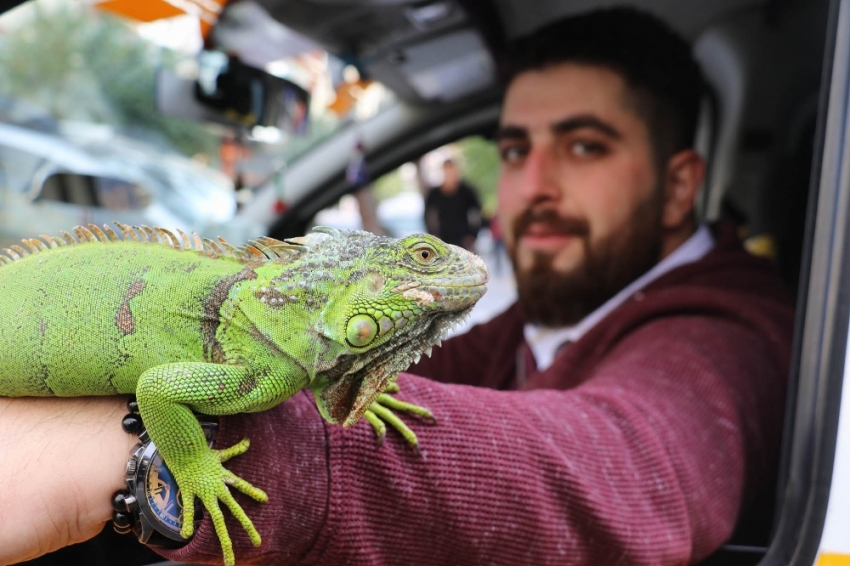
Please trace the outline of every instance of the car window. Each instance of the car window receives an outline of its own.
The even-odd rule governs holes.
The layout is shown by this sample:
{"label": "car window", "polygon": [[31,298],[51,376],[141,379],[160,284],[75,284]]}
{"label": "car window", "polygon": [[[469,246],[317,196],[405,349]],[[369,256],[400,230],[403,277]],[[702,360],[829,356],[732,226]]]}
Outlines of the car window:
{"label": "car window", "polygon": [[481,205],[482,226],[472,247],[487,263],[491,276],[487,294],[477,303],[468,320],[450,331],[450,335],[462,333],[475,324],[487,321],[510,305],[516,296],[515,285],[501,237],[492,222],[496,206],[496,188],[499,166],[498,150],[494,142],[481,136],[470,136],[435,149],[382,175],[362,188],[340,198],[337,203],[320,211],[310,225],[322,225],[348,229],[365,229],[376,233],[397,237],[427,232],[425,217],[425,198],[443,182],[443,164],[448,158],[458,163],[463,181],[474,190]]}
{"label": "car window", "polygon": [[[427,192],[442,182],[441,163],[451,157],[459,162],[463,178],[475,191],[482,205],[482,213],[485,218],[491,217],[495,211],[496,197],[496,186],[499,162],[497,148],[493,142],[481,136],[469,136],[447,145],[435,149],[380,176],[360,190],[344,196],[335,204],[319,212],[314,219],[314,224],[353,229],[365,229],[397,237],[427,231],[424,220],[424,198]],[[370,227],[368,218],[363,217],[364,207],[376,206],[378,225]]]}
{"label": "car window", "polygon": [[[393,94],[376,81],[361,78],[356,70],[318,48],[257,65],[266,72],[302,85],[309,91],[309,121],[289,132],[273,127],[230,127],[181,113],[180,105],[199,105],[190,90],[170,99],[163,87],[163,77],[175,77],[190,84],[200,77],[199,55],[205,45],[198,19],[188,14],[149,22],[134,21],[130,4],[33,0],[0,15],[0,194],[5,216],[52,218],[38,229],[54,234],[100,216],[88,208],[125,213],[121,222],[195,231],[207,237],[224,236],[237,239],[259,236],[263,229],[235,217],[238,206],[251,200],[254,188],[276,178],[282,169],[320,142],[395,103]],[[15,223],[0,224],[0,239],[7,242],[33,235],[24,223],[20,232]]]}
{"label": "car window", "polygon": [[[120,221],[135,224],[158,225],[203,233],[211,232],[216,224],[231,220],[236,210],[232,180],[218,170],[215,160],[220,134],[200,123],[165,115],[157,107],[155,82],[159,70],[179,68],[201,40],[199,32],[186,33],[185,22],[171,22],[171,30],[135,23],[85,3],[39,0],[25,4],[0,16],[0,160],[3,218],[28,219],[0,224],[0,237],[5,242],[35,235],[31,231],[56,234],[79,223]],[[167,42],[168,36],[184,38],[181,43]]]}
{"label": "car window", "polygon": [[56,173],[49,176],[44,182],[37,200],[49,200],[90,207],[101,207],[109,210],[120,211],[144,209],[152,200],[150,192],[141,186],[121,179],[114,179],[67,173]]}

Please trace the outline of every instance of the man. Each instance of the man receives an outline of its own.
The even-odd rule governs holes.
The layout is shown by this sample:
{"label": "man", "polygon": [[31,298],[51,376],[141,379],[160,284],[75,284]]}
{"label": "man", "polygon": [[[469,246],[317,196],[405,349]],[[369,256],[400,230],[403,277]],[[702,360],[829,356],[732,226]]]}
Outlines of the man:
{"label": "man", "polygon": [[470,250],[474,248],[475,241],[481,222],[481,206],[474,190],[463,181],[457,165],[452,159],[447,159],[442,163],[443,181],[439,186],[430,189],[425,199],[424,211],[425,221],[428,232],[439,237],[445,242],[463,247]]}
{"label": "man", "polygon": [[[700,93],[699,74],[686,45],[652,17],[623,9],[585,15],[541,30],[514,50],[498,138],[503,162],[499,190],[499,212],[518,282],[519,302],[496,319],[450,341],[417,367],[399,377],[403,399],[431,408],[439,424],[414,423],[423,455],[416,459],[395,436],[377,450],[371,428],[365,422],[346,430],[324,424],[306,392],[265,413],[223,417],[217,442],[224,447],[250,435],[251,450],[227,463],[236,474],[270,493],[266,506],[239,498],[267,543],[254,549],[235,520],[227,519],[239,563],[574,564],[677,564],[698,562],[719,547],[748,513],[762,511],[753,498],[768,495],[775,474],[792,328],[791,301],[770,265],[743,252],[730,227],[711,229],[695,225],[692,200],[703,179],[703,162],[691,148]],[[51,464],[40,464],[21,447],[0,466],[19,479],[24,468],[41,490],[20,513],[25,520],[13,538],[0,531],[0,554],[11,544],[32,549],[33,521],[41,522],[41,549],[76,540],[109,517],[106,500],[120,482],[109,474],[122,465],[118,401],[106,399],[93,408],[77,400],[27,407],[28,400],[0,400],[0,415],[10,414],[14,438],[41,446]],[[64,426],[72,426],[88,455],[102,445],[97,487],[85,482],[83,463],[60,458]],[[162,551],[171,558],[190,561],[219,559],[221,550],[206,518],[193,540],[180,550]],[[62,481],[49,481],[61,461]],[[19,511],[0,505],[7,518]],[[769,526],[769,513],[755,522]]]}

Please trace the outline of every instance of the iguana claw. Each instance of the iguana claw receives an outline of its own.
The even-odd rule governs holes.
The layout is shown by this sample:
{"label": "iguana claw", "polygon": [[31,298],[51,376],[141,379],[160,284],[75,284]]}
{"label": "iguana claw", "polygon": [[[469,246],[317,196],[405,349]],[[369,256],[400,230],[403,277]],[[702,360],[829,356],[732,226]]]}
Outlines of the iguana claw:
{"label": "iguana claw", "polygon": [[382,446],[386,433],[386,423],[398,431],[411,447],[416,455],[420,455],[418,439],[416,435],[398,416],[394,414],[392,410],[413,414],[436,422],[435,416],[427,408],[397,400],[389,394],[399,392],[399,386],[393,382],[369,407],[363,416],[373,428],[378,438],[378,445]]}
{"label": "iguana claw", "polygon": [[181,532],[182,536],[187,539],[192,536],[194,529],[193,521],[185,519],[194,517],[195,497],[199,499],[209,514],[222,547],[225,565],[231,566],[235,564],[235,558],[232,542],[226,528],[223,514],[219,504],[220,499],[245,529],[254,547],[261,545],[261,537],[250,519],[233,497],[228,487],[231,486],[259,502],[265,503],[269,500],[267,494],[224,468],[221,463],[235,456],[243,453],[249,448],[249,441],[244,439],[238,443],[228,448],[219,450],[208,449],[200,461],[191,463],[173,471],[181,492],[183,504],[183,520]]}

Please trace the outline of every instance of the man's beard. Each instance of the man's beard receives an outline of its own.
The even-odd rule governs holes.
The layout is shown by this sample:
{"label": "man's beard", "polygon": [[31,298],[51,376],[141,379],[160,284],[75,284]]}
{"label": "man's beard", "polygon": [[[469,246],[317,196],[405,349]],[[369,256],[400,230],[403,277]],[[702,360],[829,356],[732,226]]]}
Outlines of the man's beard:
{"label": "man's beard", "polygon": [[[660,260],[662,241],[661,215],[663,206],[663,191],[657,187],[650,196],[638,206],[622,229],[599,241],[591,243],[589,223],[583,219],[562,217],[550,209],[535,212],[528,210],[517,218],[513,225],[514,243],[508,251],[513,264],[518,287],[519,306],[523,315],[528,322],[550,327],[570,326],[576,324],[633,281],[645,273]],[[517,242],[531,223],[539,223],[556,232],[580,238],[584,249],[583,263],[567,272],[556,271],[552,266],[556,253],[536,252],[530,269],[522,270],[519,266],[517,255]]]}

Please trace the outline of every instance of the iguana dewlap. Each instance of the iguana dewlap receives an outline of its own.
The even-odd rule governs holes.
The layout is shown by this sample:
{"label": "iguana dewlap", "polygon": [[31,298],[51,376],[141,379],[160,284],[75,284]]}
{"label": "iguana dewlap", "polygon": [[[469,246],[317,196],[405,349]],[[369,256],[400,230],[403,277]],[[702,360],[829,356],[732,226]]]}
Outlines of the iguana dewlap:
{"label": "iguana dewlap", "polygon": [[119,225],[123,238],[107,227],[77,227],[73,235],[26,240],[0,257],[0,396],[73,396],[135,394],[144,423],[181,489],[184,507],[183,536],[192,535],[195,496],[211,514],[228,565],[235,559],[218,500],[224,502],[258,546],[261,536],[227,489],[230,484],[258,501],[266,501],[266,494],[226,470],[221,462],[248,449],[247,439],[233,447],[218,451],[208,448],[193,412],[214,415],[261,411],[273,407],[306,387],[312,391],[322,415],[330,422],[349,426],[365,415],[378,431],[387,420],[415,444],[415,436],[388,408],[430,415],[426,409],[404,404],[384,394],[399,373],[444,337],[446,332],[465,317],[484,292],[488,276],[484,263],[475,255],[425,234],[395,240],[361,232],[318,228],[310,235],[284,242],[264,237],[239,248],[162,229]]}

